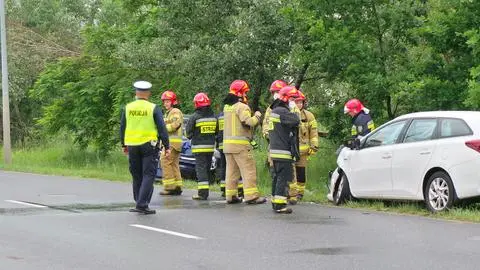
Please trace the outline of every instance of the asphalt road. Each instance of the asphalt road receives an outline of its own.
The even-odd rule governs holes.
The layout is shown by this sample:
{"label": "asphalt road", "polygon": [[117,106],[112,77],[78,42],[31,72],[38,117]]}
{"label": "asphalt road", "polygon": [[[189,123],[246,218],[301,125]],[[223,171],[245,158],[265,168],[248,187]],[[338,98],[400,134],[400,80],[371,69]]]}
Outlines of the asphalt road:
{"label": "asphalt road", "polygon": [[269,204],[259,206],[227,205],[215,194],[209,202],[198,202],[190,200],[191,192],[177,198],[162,198],[155,194],[151,206],[158,214],[147,216],[127,212],[131,204],[130,185],[125,183],[4,172],[0,171],[0,269],[217,269],[459,269],[480,269],[480,224],[453,222],[418,217],[387,214],[307,204],[296,205],[292,215],[277,215],[272,212]]}

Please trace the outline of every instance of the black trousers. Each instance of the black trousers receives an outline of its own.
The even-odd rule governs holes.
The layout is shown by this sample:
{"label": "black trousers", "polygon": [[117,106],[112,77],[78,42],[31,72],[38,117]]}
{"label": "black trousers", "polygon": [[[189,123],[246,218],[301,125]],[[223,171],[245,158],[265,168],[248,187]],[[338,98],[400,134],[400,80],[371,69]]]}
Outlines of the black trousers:
{"label": "black trousers", "polygon": [[204,196],[202,197],[208,196],[211,164],[213,153],[196,153],[194,154],[196,161],[195,168],[196,172],[198,187],[198,191],[200,196]]}
{"label": "black trousers", "polygon": [[149,205],[153,192],[154,187],[153,186],[159,159],[159,149],[148,142],[142,145],[136,146],[128,146],[129,167],[133,180],[133,195],[137,208],[145,208]]}
{"label": "black trousers", "polygon": [[220,158],[217,165],[216,172],[217,176],[221,183],[223,182],[224,183],[226,175],[226,160],[225,155],[223,152],[223,150],[219,150],[220,154]]}
{"label": "black trousers", "polygon": [[293,167],[291,161],[279,161],[273,160],[273,170],[272,196],[277,196],[288,197],[288,183],[293,180]]}

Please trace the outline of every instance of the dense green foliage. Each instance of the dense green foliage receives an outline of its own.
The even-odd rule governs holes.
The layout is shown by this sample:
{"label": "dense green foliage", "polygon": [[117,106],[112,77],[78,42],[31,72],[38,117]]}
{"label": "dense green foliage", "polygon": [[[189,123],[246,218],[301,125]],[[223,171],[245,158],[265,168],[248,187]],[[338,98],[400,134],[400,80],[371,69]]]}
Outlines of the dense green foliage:
{"label": "dense green foliage", "polygon": [[192,112],[192,98],[197,91],[205,91],[211,96],[218,111],[230,82],[235,79],[246,79],[252,86],[250,102],[255,109],[264,110],[270,100],[268,86],[274,79],[283,79],[300,87],[307,93],[310,109],[316,113],[318,119],[330,132],[331,139],[340,139],[347,135],[349,119],[342,114],[343,103],[351,97],[359,97],[372,111],[377,124],[408,112],[429,110],[480,109],[480,2],[468,0],[416,0],[398,1],[376,0],[208,0],[13,0],[8,2],[9,49],[11,61],[13,128],[16,141],[38,134],[49,136],[61,131],[71,132],[77,144],[84,148],[90,145],[107,154],[117,143],[120,108],[133,97],[131,82],[140,79],[150,80],[154,86],[154,101],[158,102],[160,93],[171,88],[180,96],[182,110]]}

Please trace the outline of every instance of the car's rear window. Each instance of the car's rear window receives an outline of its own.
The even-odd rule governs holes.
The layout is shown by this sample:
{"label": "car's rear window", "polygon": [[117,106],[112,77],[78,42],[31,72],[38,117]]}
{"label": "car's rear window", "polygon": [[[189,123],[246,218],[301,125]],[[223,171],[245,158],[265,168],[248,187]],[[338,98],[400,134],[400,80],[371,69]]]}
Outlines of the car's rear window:
{"label": "car's rear window", "polygon": [[472,131],[464,120],[460,119],[448,118],[443,118],[445,119],[441,119],[440,132],[440,138],[444,138],[462,136],[473,135]]}

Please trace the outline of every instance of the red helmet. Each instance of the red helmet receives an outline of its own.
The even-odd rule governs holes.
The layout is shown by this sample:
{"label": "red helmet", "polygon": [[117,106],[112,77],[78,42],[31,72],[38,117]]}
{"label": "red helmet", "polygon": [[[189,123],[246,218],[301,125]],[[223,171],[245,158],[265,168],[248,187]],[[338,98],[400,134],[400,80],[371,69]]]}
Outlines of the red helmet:
{"label": "red helmet", "polygon": [[210,106],[211,104],[211,102],[207,94],[201,92],[201,93],[196,94],[193,100],[195,108],[205,107],[206,106]]}
{"label": "red helmet", "polygon": [[242,97],[246,95],[246,94],[250,89],[248,85],[245,81],[241,80],[236,80],[231,83],[229,93],[233,94],[239,97]]}
{"label": "red helmet", "polygon": [[364,109],[364,105],[357,99],[351,99],[345,104],[344,109],[344,113],[346,114],[350,112],[354,113],[355,114],[359,113],[360,111]]}
{"label": "red helmet", "polygon": [[280,91],[283,87],[287,86],[287,83],[282,80],[276,80],[271,84],[270,88],[270,92],[276,92]]}
{"label": "red helmet", "polygon": [[176,95],[173,91],[169,90],[167,91],[166,91],[161,95],[161,99],[162,101],[166,100],[170,100],[172,103],[172,105],[176,105],[178,104],[177,100],[177,96]]}
{"label": "red helmet", "polygon": [[303,92],[299,90],[298,93],[298,98],[295,99],[298,101],[305,101],[306,99],[306,97]]}
{"label": "red helmet", "polygon": [[279,99],[280,99],[285,102],[289,102],[287,101],[291,98],[298,98],[299,96],[299,91],[293,86],[286,86],[282,88],[279,93],[280,95]]}

